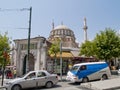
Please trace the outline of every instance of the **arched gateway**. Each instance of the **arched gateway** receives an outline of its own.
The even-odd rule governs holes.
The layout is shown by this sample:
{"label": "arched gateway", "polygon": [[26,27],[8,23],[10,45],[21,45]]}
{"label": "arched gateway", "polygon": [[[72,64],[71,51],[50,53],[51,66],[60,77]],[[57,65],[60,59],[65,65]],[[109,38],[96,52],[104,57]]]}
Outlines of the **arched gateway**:
{"label": "arched gateway", "polygon": [[[23,74],[25,74],[27,70],[28,71],[33,71],[34,69],[35,64],[35,60],[33,54],[30,53],[28,62],[27,60],[27,56],[26,54],[23,60]],[[28,65],[28,66],[27,67],[27,65]]]}
{"label": "arched gateway", "polygon": [[14,49],[15,48],[13,57],[15,61],[14,65],[16,66],[17,72],[17,76],[20,76],[24,74],[29,71],[35,70],[39,70],[44,68],[45,70],[46,68],[47,52],[47,43],[46,38],[42,37],[34,37],[36,38],[31,38],[30,41],[30,49],[29,60],[27,59],[28,53],[27,55],[28,49],[28,40],[26,39],[20,39],[14,40],[15,44],[15,45]]}

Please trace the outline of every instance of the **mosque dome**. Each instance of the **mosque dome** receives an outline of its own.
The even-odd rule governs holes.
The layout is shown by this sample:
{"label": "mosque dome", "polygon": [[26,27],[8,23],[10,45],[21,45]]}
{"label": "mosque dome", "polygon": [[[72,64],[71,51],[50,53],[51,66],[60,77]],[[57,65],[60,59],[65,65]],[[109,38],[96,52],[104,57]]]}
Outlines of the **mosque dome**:
{"label": "mosque dome", "polygon": [[75,38],[74,36],[74,32],[66,26],[64,25],[60,25],[56,26],[50,33],[50,36],[57,36],[55,35],[60,36],[71,36]]}
{"label": "mosque dome", "polygon": [[78,47],[77,43],[76,45],[75,39],[76,39],[73,31],[65,25],[61,24],[63,25],[59,25],[52,29],[49,36],[48,40],[51,42],[54,42],[55,40],[62,39],[63,45],[62,43],[63,47]]}
{"label": "mosque dome", "polygon": [[70,29],[66,26],[64,25],[58,25],[58,26],[54,28],[54,30],[61,29]]}

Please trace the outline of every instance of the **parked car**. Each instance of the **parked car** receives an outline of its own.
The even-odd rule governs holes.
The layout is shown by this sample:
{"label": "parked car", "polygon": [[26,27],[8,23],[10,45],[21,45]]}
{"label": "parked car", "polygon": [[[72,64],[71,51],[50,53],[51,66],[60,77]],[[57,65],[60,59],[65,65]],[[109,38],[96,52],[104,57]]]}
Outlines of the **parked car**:
{"label": "parked car", "polygon": [[19,90],[28,88],[32,88],[37,87],[46,86],[48,88],[52,87],[52,86],[57,84],[58,82],[58,76],[55,74],[51,74],[44,70],[40,70],[36,71],[31,71],[23,76],[24,77],[18,78],[11,80],[4,85],[5,88],[7,88],[7,90]]}

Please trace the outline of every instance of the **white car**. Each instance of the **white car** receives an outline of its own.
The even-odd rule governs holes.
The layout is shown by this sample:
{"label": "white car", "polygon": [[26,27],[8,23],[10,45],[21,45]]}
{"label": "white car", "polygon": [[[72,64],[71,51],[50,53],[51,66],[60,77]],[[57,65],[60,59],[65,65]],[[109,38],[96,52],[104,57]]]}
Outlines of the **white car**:
{"label": "white car", "polygon": [[118,73],[119,76],[120,74],[120,69],[119,67],[117,74]]}
{"label": "white car", "polygon": [[28,88],[32,88],[37,87],[46,86],[48,88],[52,87],[52,86],[57,84],[58,82],[58,76],[55,74],[51,74],[44,70],[40,70],[36,71],[31,71],[23,76],[24,77],[18,78],[11,80],[4,85],[5,88],[7,88],[7,90],[19,90]]}

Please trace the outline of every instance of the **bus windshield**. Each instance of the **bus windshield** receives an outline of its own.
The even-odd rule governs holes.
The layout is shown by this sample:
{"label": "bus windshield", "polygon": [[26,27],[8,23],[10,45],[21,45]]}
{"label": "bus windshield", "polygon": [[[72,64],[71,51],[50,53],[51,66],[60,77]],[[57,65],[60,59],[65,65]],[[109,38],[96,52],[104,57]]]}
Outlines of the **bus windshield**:
{"label": "bus windshield", "polygon": [[79,66],[73,66],[71,69],[71,71],[77,71],[79,68]]}

